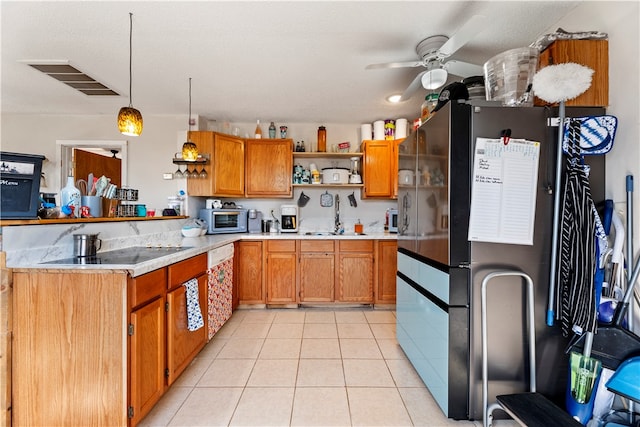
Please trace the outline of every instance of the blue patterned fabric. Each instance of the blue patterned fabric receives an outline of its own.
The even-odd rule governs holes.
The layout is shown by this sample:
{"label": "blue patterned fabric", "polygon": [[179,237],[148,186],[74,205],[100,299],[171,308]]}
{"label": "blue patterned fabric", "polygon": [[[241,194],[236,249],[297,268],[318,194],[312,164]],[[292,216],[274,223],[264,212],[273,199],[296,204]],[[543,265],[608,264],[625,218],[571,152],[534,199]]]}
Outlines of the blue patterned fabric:
{"label": "blue patterned fabric", "polygon": [[198,282],[197,279],[192,279],[183,284],[186,290],[187,325],[188,331],[194,331],[199,329],[204,326],[204,321],[199,302]]}
{"label": "blue patterned fabric", "polygon": [[[573,118],[567,118],[564,120],[563,135],[563,150],[566,154],[570,154],[571,145],[576,146],[577,141],[578,155],[598,155],[608,153],[612,148],[617,128],[617,117],[609,115],[598,116]],[[571,125],[578,129],[578,135],[571,134],[570,129]]]}

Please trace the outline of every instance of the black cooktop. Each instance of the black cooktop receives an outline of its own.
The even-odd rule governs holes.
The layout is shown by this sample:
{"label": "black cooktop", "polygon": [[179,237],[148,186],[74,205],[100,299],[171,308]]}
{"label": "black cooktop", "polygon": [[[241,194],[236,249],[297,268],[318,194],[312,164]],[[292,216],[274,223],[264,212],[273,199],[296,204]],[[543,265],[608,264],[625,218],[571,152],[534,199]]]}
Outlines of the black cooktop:
{"label": "black cooktop", "polygon": [[51,261],[42,264],[63,264],[86,265],[102,264],[117,265],[133,265],[178,252],[189,248],[190,247],[175,246],[173,247],[133,247],[97,253],[95,257],[75,257]]}

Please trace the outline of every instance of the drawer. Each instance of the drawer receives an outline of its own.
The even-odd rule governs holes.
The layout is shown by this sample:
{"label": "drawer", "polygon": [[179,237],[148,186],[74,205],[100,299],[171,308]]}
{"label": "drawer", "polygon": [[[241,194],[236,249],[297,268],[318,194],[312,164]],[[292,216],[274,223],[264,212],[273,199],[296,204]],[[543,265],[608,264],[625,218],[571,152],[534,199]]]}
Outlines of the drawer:
{"label": "drawer", "polygon": [[129,307],[133,308],[143,304],[155,298],[164,294],[167,280],[167,271],[165,267],[134,278],[130,278],[128,281],[128,293]]}
{"label": "drawer", "polygon": [[267,252],[295,252],[296,250],[295,243],[296,245],[296,240],[267,240]]}
{"label": "drawer", "polygon": [[374,240],[339,240],[339,247],[341,252],[373,252],[374,248]]}
{"label": "drawer", "polygon": [[325,253],[330,252],[334,252],[334,246],[335,240],[301,240],[300,244],[300,248],[301,252],[321,252]]}
{"label": "drawer", "polygon": [[178,286],[191,279],[199,276],[206,272],[207,268],[207,254],[204,253],[171,265],[168,268],[168,289]]}

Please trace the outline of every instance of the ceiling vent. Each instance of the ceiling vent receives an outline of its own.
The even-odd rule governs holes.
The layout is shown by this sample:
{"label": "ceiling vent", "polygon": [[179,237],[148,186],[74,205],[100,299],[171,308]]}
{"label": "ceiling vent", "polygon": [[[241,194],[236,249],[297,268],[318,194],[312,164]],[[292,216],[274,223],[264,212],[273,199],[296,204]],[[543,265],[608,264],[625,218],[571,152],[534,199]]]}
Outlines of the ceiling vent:
{"label": "ceiling vent", "polygon": [[90,76],[67,63],[28,63],[28,65],[45,74],[89,96],[120,96],[120,94],[92,78]]}

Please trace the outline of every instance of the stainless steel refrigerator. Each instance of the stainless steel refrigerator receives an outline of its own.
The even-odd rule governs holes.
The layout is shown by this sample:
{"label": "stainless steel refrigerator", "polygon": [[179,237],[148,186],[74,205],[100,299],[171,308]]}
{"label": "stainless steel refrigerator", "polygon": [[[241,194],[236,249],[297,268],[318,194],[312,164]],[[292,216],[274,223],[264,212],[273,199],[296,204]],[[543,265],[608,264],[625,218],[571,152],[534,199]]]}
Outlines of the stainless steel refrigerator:
{"label": "stainless steel refrigerator", "polygon": [[[567,357],[564,353],[569,340],[562,336],[559,325],[548,327],[545,322],[548,294],[555,173],[557,130],[553,125],[556,109],[540,107],[504,107],[484,101],[453,102],[446,105],[417,130],[412,132],[399,147],[398,167],[403,178],[399,183],[398,200],[397,338],[404,351],[444,413],[451,419],[482,419],[481,335],[480,288],[482,280],[489,272],[504,269],[524,271],[534,280],[535,293],[537,390],[562,405],[567,377]],[[499,138],[505,129],[510,129],[512,138],[540,141],[533,240],[533,245],[470,242],[468,238],[474,147],[477,138]],[[493,281],[488,290],[488,318],[489,402],[495,402],[495,395],[528,390],[526,353],[525,288],[521,278],[502,277]],[[594,201],[604,200],[604,156],[590,158],[591,172],[590,179]],[[601,108],[567,108],[567,117],[604,114]]]}

